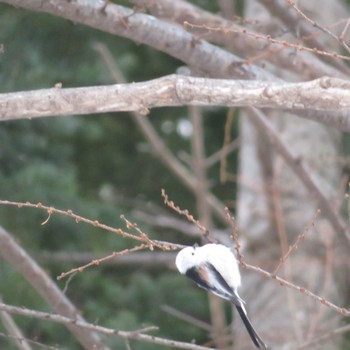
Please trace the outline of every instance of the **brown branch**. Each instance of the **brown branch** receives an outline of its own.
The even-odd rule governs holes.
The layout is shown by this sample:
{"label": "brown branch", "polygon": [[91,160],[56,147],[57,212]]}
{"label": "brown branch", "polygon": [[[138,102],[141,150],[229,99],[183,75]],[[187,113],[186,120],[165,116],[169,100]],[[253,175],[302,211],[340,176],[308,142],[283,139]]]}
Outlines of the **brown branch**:
{"label": "brown branch", "polygon": [[185,216],[189,222],[191,222],[199,229],[202,234],[204,234],[207,232],[207,228],[205,227],[197,220],[191,215],[187,209],[184,210],[177,206],[175,204],[172,200],[169,200],[169,198],[164,189],[161,189],[161,194],[164,200],[164,203],[170,208],[176,212],[180,215]]}
{"label": "brown branch", "polygon": [[[304,12],[300,10],[300,9],[295,3],[293,0],[287,0],[289,5],[297,12],[299,16],[311,24],[312,26],[317,28],[323,32],[327,34],[334,39],[343,46],[344,49],[350,53],[350,47],[342,40],[336,35],[333,33],[327,28],[322,26],[317,22],[308,17]],[[350,60],[350,57],[346,58]]]}
{"label": "brown branch", "polygon": [[239,242],[238,237],[239,231],[238,226],[234,217],[234,216],[231,215],[229,210],[226,206],[225,211],[226,218],[229,223],[231,227],[232,232],[231,233],[231,237],[230,237],[235,243],[235,247],[237,258],[239,262],[242,266],[244,265],[243,261],[244,257],[240,250],[241,246]]}
{"label": "brown branch", "polygon": [[[308,52],[322,56],[340,59],[345,61],[350,60],[349,56],[342,55],[337,53],[338,52],[323,51],[317,48],[311,48],[285,40],[277,39],[273,38],[270,36],[256,33],[245,30],[243,30],[244,35],[254,38],[256,40],[260,40],[265,41],[271,44],[276,44],[281,47],[292,48],[298,51],[303,51]],[[242,30],[232,29],[230,28],[224,29],[216,27],[210,27],[206,25],[198,25],[185,21],[184,24],[186,26],[197,29],[206,29],[210,31],[224,31],[230,34],[237,34]],[[250,61],[249,59],[246,61]]]}
{"label": "brown branch", "polygon": [[[69,302],[67,303],[64,295],[57,288],[48,278],[42,270],[38,272],[34,270],[40,269],[36,264],[14,241],[4,230],[0,228],[0,251],[4,257],[20,270],[25,278],[30,277],[34,275],[38,277],[38,281],[32,277],[29,281],[51,304],[56,306],[57,310],[62,309],[61,314],[67,313],[70,314],[74,308]],[[241,261],[242,266],[260,273],[266,277],[277,280],[280,284],[296,290],[313,298],[336,311],[344,316],[350,316],[350,311],[344,308],[339,307],[321,297],[302,287],[297,286],[279,277],[260,268]],[[73,311],[72,317],[79,319],[80,315],[78,315],[76,311]],[[185,247],[181,245],[169,244],[170,247]],[[41,290],[41,284],[44,283],[46,288]],[[168,244],[167,242],[156,241],[157,243]],[[5,201],[5,205],[12,202]],[[28,206],[34,206],[30,204],[24,203]],[[62,212],[63,216],[67,214],[66,212]],[[45,208],[41,204],[39,208]],[[16,206],[19,204],[25,204],[23,203],[17,203]],[[46,287],[49,283],[50,288]]]}
{"label": "brown branch", "polygon": [[[146,0],[128,0],[142,8],[147,8],[155,17],[165,18],[169,21],[174,21],[181,25],[186,21],[197,25],[203,25],[203,28],[198,27],[195,34],[201,38],[229,48],[234,52],[238,52],[241,56],[250,57],[260,55],[262,50],[261,43],[254,37],[260,33],[249,32],[255,35],[246,35],[246,28],[241,26],[234,22],[227,20],[222,17],[209,12],[186,1],[180,0],[175,1],[171,0],[158,0],[157,2]],[[321,61],[315,56],[296,55],[291,66],[291,52],[284,47],[276,49],[272,49],[268,48],[263,54],[265,59],[279,67],[296,72],[307,79],[317,78],[321,76],[347,77],[343,73],[348,74],[349,70],[344,62],[332,58],[332,62],[337,68],[341,67],[341,73],[337,70]],[[275,0],[271,7],[271,0],[266,0],[273,10],[278,7]],[[317,45],[315,41],[310,41],[313,46],[323,49],[323,46]],[[305,37],[303,41],[309,41],[313,36]],[[216,30],[212,31],[205,28],[208,25]],[[234,30],[233,35],[228,35],[228,30]],[[263,40],[268,43],[270,37],[266,36]],[[297,25],[290,25],[291,29]],[[311,35],[308,31],[304,35]],[[321,51],[327,51],[326,49]]]}
{"label": "brown branch", "polygon": [[[143,211],[137,210],[133,210],[131,214],[139,221],[146,223],[155,227],[170,229],[175,230],[184,234],[190,237],[198,238],[200,233],[197,228],[190,223],[181,219],[179,219],[169,215],[160,215],[156,213],[152,214],[147,213]],[[212,231],[213,236],[217,238],[219,241],[224,242],[227,238],[227,230],[215,228]]]}
{"label": "brown branch", "polygon": [[61,280],[67,276],[72,274],[76,272],[82,272],[87,268],[93,266],[97,266],[104,262],[113,258],[117,256],[124,255],[137,251],[145,249],[149,249],[149,245],[147,244],[143,244],[132,248],[117,252],[113,252],[113,253],[98,259],[94,259],[85,265],[74,268],[66,272],[61,273],[57,278],[57,280]]}
{"label": "brown branch", "polygon": [[[104,265],[111,266],[142,266],[146,268],[161,266],[165,265],[173,268],[175,259],[176,253],[155,251],[151,252],[148,251],[130,255],[118,255],[114,258],[104,261]],[[105,254],[102,253],[98,255],[90,252],[64,252],[66,251],[50,252],[40,251],[34,255],[37,260],[45,263],[46,264],[54,263],[85,264],[98,260],[105,257],[111,253],[106,252]]]}
{"label": "brown branch", "polygon": [[[19,208],[23,208],[23,207],[40,209],[48,212],[49,218],[53,213],[57,214],[70,217],[74,219],[76,223],[83,222],[107,231],[114,233],[123,237],[135,240],[140,242],[144,242],[144,238],[124,231],[119,228],[114,228],[110,226],[103,224],[96,220],[92,220],[76,214],[71,211],[73,210],[62,210],[51,207],[46,206],[41,203],[36,204],[28,202],[16,202],[4,200],[0,200],[0,205],[4,205],[15,206]],[[47,218],[43,223],[47,223]]]}
{"label": "brown branch", "polygon": [[[223,150],[221,149],[207,157],[206,161],[206,165],[208,168],[214,165],[218,162],[221,161],[222,155]],[[239,137],[237,137],[237,138],[225,146],[225,153],[227,157],[230,153],[231,153],[238,150],[240,146],[241,141]]]}
{"label": "brown branch", "polygon": [[227,181],[227,166],[228,160],[227,162],[228,152],[228,147],[231,141],[231,136],[232,126],[234,119],[234,110],[230,108],[226,116],[226,121],[224,131],[224,139],[220,157],[220,182],[222,183],[226,183]]}
{"label": "brown branch", "polygon": [[123,331],[104,327],[94,324],[92,324],[80,319],[66,317],[58,314],[54,314],[28,309],[26,308],[7,305],[0,303],[0,309],[6,312],[20,315],[32,318],[40,319],[46,321],[50,321],[63,324],[69,328],[73,327],[81,329],[83,331],[94,332],[110,336],[123,338],[126,339],[133,339],[170,347],[193,350],[209,350],[210,348],[205,347],[194,344],[177,341],[157,337],[143,333],[157,329],[157,327],[150,327],[146,329],[131,331]]}
{"label": "brown branch", "polygon": [[350,324],[349,324],[342,327],[332,330],[329,332],[323,335],[316,338],[310,340],[302,344],[295,349],[297,350],[303,350],[312,348],[314,346],[322,344],[329,339],[340,336],[341,335],[350,331]]}
{"label": "brown branch", "polygon": [[[198,107],[192,106],[189,109],[189,117],[192,123],[193,131],[191,139],[191,151],[192,159],[191,163],[194,175],[196,179],[196,184],[194,191],[197,213],[200,221],[203,222],[205,227],[201,228],[199,221],[193,221],[200,229],[202,233],[201,242],[204,243],[213,242],[215,239],[210,234],[213,226],[212,217],[213,211],[205,199],[209,193],[209,185],[207,177],[205,162],[206,154],[205,156],[203,121],[202,111]],[[215,347],[223,350],[229,346],[227,339],[226,319],[225,314],[223,301],[210,293],[208,297],[213,336]],[[169,201],[163,189],[162,195],[167,205],[179,212],[183,214],[189,219],[188,212],[180,210],[180,208],[173,205]]]}
{"label": "brown branch", "polygon": [[345,317],[350,317],[350,311],[344,307],[340,307],[334,304],[322,297],[317,295],[305,288],[294,284],[290,282],[264,270],[259,267],[247,264],[248,263],[243,262],[243,266],[246,268],[257,272],[268,278],[276,280],[281,286],[285,286],[289,288],[293,289],[314,299],[324,305],[328,307]]}
{"label": "brown branch", "polygon": [[[18,244],[1,226],[0,229],[0,253],[4,259],[10,263],[33,287],[46,301],[52,309],[64,316],[78,321],[76,322],[84,322],[83,318],[75,307],[67,298],[45,272]],[[66,326],[83,346],[86,349],[95,349],[106,350],[110,349],[102,343],[98,335],[90,330],[79,328],[74,325],[74,323],[66,324]],[[2,309],[4,311],[8,310]]]}
{"label": "brown branch", "polygon": [[46,224],[53,213],[71,217],[75,219],[76,222],[84,222],[99,228],[118,234],[125,238],[128,238],[145,243],[138,246],[118,252],[114,252],[108,255],[98,259],[94,259],[85,265],[74,268],[66,272],[61,273],[57,278],[59,280],[76,272],[83,272],[87,267],[96,266],[119,255],[125,255],[132,252],[147,249],[153,250],[155,247],[166,251],[179,249],[184,247],[178,244],[174,244],[158,240],[153,240],[149,239],[148,235],[141,230],[136,224],[129,221],[122,215],[121,216],[122,220],[124,220],[128,229],[133,229],[137,231],[139,235],[134,235],[119,229],[114,228],[100,223],[96,220],[91,220],[73,213],[70,209],[66,211],[57,209],[53,207],[49,207],[45,206],[40,203],[37,204],[6,201],[0,200],[0,205],[6,205],[17,206],[18,208],[27,207],[41,209],[47,211],[49,216],[42,224]]}
{"label": "brown branch", "polygon": [[273,273],[274,275],[278,275],[277,274],[285,261],[286,261],[293,251],[297,249],[299,244],[304,240],[307,234],[310,230],[314,228],[316,220],[319,218],[320,214],[320,210],[317,210],[317,212],[310,223],[309,223],[301,234],[299,234],[297,238],[293,244],[289,246],[288,250],[285,253],[280,259],[280,260],[274,272]]}
{"label": "brown branch", "polygon": [[[273,17],[278,17],[284,25],[292,30],[300,32],[302,38],[298,39],[308,45],[308,46],[315,47],[323,51],[327,51],[328,49],[325,43],[321,42],[317,37],[322,33],[320,31],[316,32],[310,30],[304,23],[300,23],[298,16],[291,12],[286,5],[284,0],[273,0],[275,1],[267,0],[260,0],[260,3],[265,6],[270,13]],[[344,73],[348,75],[349,73],[349,68],[346,63],[340,60],[330,57],[322,56],[321,58],[329,64],[334,66]],[[322,70],[322,65],[318,65],[316,60],[313,59],[311,64],[316,64],[315,70]],[[345,21],[341,20],[331,26],[339,25]],[[312,67],[308,67],[307,69],[311,68]],[[279,54],[278,57],[280,59]]]}

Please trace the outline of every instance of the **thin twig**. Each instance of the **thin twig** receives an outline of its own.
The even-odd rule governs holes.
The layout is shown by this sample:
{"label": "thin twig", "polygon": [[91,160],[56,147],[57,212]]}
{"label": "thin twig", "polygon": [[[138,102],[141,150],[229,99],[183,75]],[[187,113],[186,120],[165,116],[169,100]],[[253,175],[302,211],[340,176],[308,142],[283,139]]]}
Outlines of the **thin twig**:
{"label": "thin twig", "polygon": [[301,234],[299,234],[297,238],[293,244],[289,246],[289,247],[285,254],[281,257],[279,262],[274,272],[273,273],[274,275],[278,275],[277,274],[285,261],[286,261],[293,251],[297,249],[300,242],[302,242],[305,238],[308,232],[309,233],[315,226],[316,220],[319,218],[321,211],[317,210],[316,214],[315,214],[310,223],[309,223]]}
{"label": "thin twig", "polygon": [[199,229],[202,234],[206,234],[207,232],[207,228],[200,224],[201,223],[192,216],[187,209],[183,210],[179,208],[181,207],[176,206],[172,200],[169,200],[169,198],[164,189],[161,189],[161,194],[164,200],[164,202],[168,207],[172,209],[179,214],[186,217],[188,221],[193,223]]}
{"label": "thin twig", "polygon": [[208,332],[212,332],[213,328],[211,325],[196,318],[191,315],[188,314],[178,310],[168,305],[163,305],[162,304],[161,309],[167,313],[184,321],[202,329]]}
{"label": "thin twig", "polygon": [[[7,231],[0,226],[0,253],[3,259],[19,272],[28,283],[32,285],[38,293],[46,301],[50,308],[54,309],[56,312],[69,318],[73,318],[78,321],[85,322],[79,311],[62,292],[47,274],[27,253],[11,236]],[[84,348],[91,348],[91,344],[95,344],[97,349],[108,350],[108,346],[104,345],[98,334],[84,329],[75,327],[74,324],[66,324],[67,327]]]}
{"label": "thin twig", "polygon": [[[188,188],[193,192],[195,192],[196,184],[196,179],[193,173],[186,168],[175,156],[163,141],[149,120],[139,113],[135,112],[131,112],[131,115],[143,134],[145,138],[149,143],[159,158],[168,169],[177,176],[178,179]],[[110,51],[106,45],[97,42],[94,47],[99,54],[106,65],[109,72],[115,81],[120,84],[127,82],[122,72]],[[209,193],[205,198],[215,214],[221,219],[223,219],[223,204],[213,194]]]}
{"label": "thin twig", "polygon": [[325,341],[331,338],[342,335],[343,334],[350,331],[350,324],[349,324],[342,327],[332,330],[329,332],[323,335],[316,338],[310,340],[302,344],[295,349],[296,350],[300,350],[309,349],[314,346],[321,344],[324,344]]}
{"label": "thin twig", "polygon": [[[81,320],[69,318],[58,314],[53,314],[4,304],[0,302],[0,310],[11,313],[33,318],[60,323],[66,325],[73,325],[80,328],[111,336],[118,337],[125,339],[134,339],[156,344],[183,349],[196,350],[208,350],[209,348],[194,344],[171,340],[142,333],[142,330],[128,331],[123,331],[104,327],[86,322]],[[158,326],[145,329],[148,331],[158,329]]]}
{"label": "thin twig", "polygon": [[350,17],[347,21],[341,34],[339,37],[339,39],[343,46],[346,45],[345,40],[344,38],[350,24]]}
{"label": "thin twig", "polygon": [[82,272],[87,268],[93,266],[97,266],[104,262],[117,256],[122,255],[128,254],[133,252],[149,248],[148,244],[143,244],[132,248],[117,252],[114,252],[111,254],[98,259],[95,259],[85,265],[74,268],[66,272],[61,273],[57,278],[57,280],[61,280],[67,276],[77,272]]}
{"label": "thin twig", "polygon": [[[144,243],[131,249],[126,249],[120,252],[114,252],[108,255],[98,259],[95,259],[84,265],[72,269],[66,272],[61,273],[57,278],[57,280],[61,280],[63,278],[76,272],[83,272],[87,267],[96,266],[119,255],[124,255],[136,251],[147,249],[153,250],[156,247],[164,251],[174,250],[183,248],[183,245],[173,244],[158,240],[151,240],[146,233],[141,230],[136,223],[132,223],[123,216],[125,215],[121,215],[121,219],[125,221],[127,228],[136,230],[140,235],[133,235],[118,228],[118,229],[100,223],[96,220],[91,220],[73,213],[70,209],[66,211],[46,206],[40,203],[35,204],[28,202],[16,202],[0,200],[0,205],[6,205],[17,206],[18,208],[27,207],[35,208],[45,210],[49,213],[49,219],[53,213],[68,216],[74,218],[76,222],[84,222],[99,228],[118,234],[125,238],[129,238]],[[47,218],[43,224],[47,224],[48,220]]]}
{"label": "thin twig", "polygon": [[[47,211],[50,217],[54,213],[61,215],[67,216],[75,219],[76,223],[83,222],[110,232],[115,233],[125,238],[131,239],[147,244],[149,248],[154,246],[165,251],[170,250],[178,249],[184,246],[180,245],[158,240],[150,240],[148,236],[137,227],[137,225],[132,223],[125,219],[123,215],[121,217],[127,224],[131,228],[135,229],[137,228],[137,232],[141,233],[140,236],[128,233],[119,228],[115,228],[101,223],[97,220],[92,220],[74,213],[70,210],[63,210],[52,207],[46,206],[41,203],[19,202],[10,201],[6,200],[0,200],[0,205],[4,205],[15,206],[19,208],[26,207],[39,209]],[[49,221],[45,220],[45,224]]]}
{"label": "thin twig", "polygon": [[[209,26],[205,24],[199,24],[191,23],[187,21],[184,21],[184,26],[193,29],[206,29],[213,32],[217,31],[222,32],[227,35],[228,34],[243,34],[256,40],[262,40],[272,44],[276,44],[285,47],[293,48],[298,51],[304,51],[313,53],[322,56],[331,57],[344,60],[350,60],[349,56],[342,55],[335,52],[331,52],[320,50],[316,48],[311,48],[290,42],[286,40],[276,39],[268,35],[264,35],[253,32],[250,32],[245,29],[239,29],[239,30],[231,28],[225,28]],[[336,39],[339,41],[337,36]]]}
{"label": "thin twig", "polygon": [[147,244],[148,248],[152,251],[154,250],[154,247],[156,247],[164,250],[164,246],[163,244],[159,244],[155,241],[151,240],[146,233],[142,231],[136,223],[133,223],[127,219],[126,218],[123,214],[119,217],[125,222],[126,226],[129,230],[132,229],[133,229],[137,232],[138,232],[143,241]]}
{"label": "thin twig", "polygon": [[[39,347],[43,348],[47,350],[61,350],[56,346],[50,346],[39,342],[31,339],[20,337],[9,334],[7,334],[0,332],[0,337],[13,339],[22,345],[26,342]],[[23,350],[25,348],[21,348],[19,349]]]}
{"label": "thin twig", "polygon": [[[298,13],[298,15],[308,22],[314,27],[329,35],[330,36],[343,46],[349,53],[350,51],[350,47],[342,40],[328,29],[327,28],[322,26],[314,20],[310,18],[303,12],[299,9],[293,0],[287,0],[289,5]],[[350,57],[346,58],[350,60]]]}
{"label": "thin twig", "polygon": [[330,308],[343,316],[348,317],[350,316],[350,311],[344,307],[340,307],[332,303],[324,298],[317,295],[307,289],[303,287],[298,286],[290,282],[264,270],[259,267],[247,264],[248,263],[243,262],[243,266],[246,268],[257,272],[268,278],[276,280],[281,286],[285,286],[291,288],[300,292],[316,300],[322,304]]}
{"label": "thin twig", "polygon": [[[99,220],[92,220],[76,214],[70,209],[66,210],[57,209],[53,207],[46,206],[41,203],[19,202],[4,200],[0,200],[0,205],[6,205],[15,206],[19,208],[27,207],[30,208],[34,208],[44,210],[48,212],[49,218],[53,214],[59,214],[65,216],[71,217],[71,218],[75,219],[76,223],[83,222],[102,229],[115,233],[124,237],[125,238],[129,238],[137,241],[144,242],[143,238],[126,232],[118,228],[117,229],[107,225],[99,223]],[[47,218],[44,222],[46,225],[48,221]]]}
{"label": "thin twig", "polygon": [[227,179],[227,165],[228,147],[231,140],[231,131],[234,118],[234,109],[230,108],[228,112],[226,117],[226,121],[224,131],[224,140],[221,152],[220,159],[220,182],[222,183],[226,183]]}
{"label": "thin twig", "polygon": [[238,231],[238,226],[234,217],[234,216],[231,215],[229,210],[226,206],[225,209],[225,213],[227,220],[229,223],[231,227],[232,231],[231,238],[235,243],[235,247],[237,258],[241,265],[243,264],[244,255],[241,253],[240,248],[241,246],[238,239],[239,229]]}

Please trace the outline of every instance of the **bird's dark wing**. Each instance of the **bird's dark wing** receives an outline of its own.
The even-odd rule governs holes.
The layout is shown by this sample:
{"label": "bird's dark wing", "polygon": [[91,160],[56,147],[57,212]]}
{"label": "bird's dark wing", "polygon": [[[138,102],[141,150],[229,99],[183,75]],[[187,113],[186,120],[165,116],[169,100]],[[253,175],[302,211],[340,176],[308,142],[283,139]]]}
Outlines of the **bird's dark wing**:
{"label": "bird's dark wing", "polygon": [[222,276],[212,264],[207,263],[204,265],[197,266],[191,268],[186,271],[186,276],[195,282],[198,286],[207,290],[223,298],[231,301],[235,305],[240,316],[253,342],[257,348],[267,349],[267,347],[259,336],[254,329],[249,320],[245,309],[243,300],[239,296],[236,291],[231,288],[226,282]]}
{"label": "bird's dark wing", "polygon": [[211,290],[210,286],[207,281],[204,270],[196,267],[192,267],[186,271],[186,276],[192,280],[200,287],[210,291]]}
{"label": "bird's dark wing", "polygon": [[238,295],[236,291],[232,288],[231,288],[223,277],[217,269],[210,263],[206,263],[207,266],[209,270],[213,275],[216,280],[219,283],[220,287],[220,291],[218,287],[217,289],[217,294],[223,298],[229,300],[238,306],[243,306],[244,302],[243,301]]}

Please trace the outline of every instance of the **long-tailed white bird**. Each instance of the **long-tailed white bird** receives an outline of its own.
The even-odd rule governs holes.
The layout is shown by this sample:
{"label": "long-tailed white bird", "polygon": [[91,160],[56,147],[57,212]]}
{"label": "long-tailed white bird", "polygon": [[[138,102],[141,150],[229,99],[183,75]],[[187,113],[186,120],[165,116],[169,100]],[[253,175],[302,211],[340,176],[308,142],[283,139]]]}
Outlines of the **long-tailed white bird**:
{"label": "long-tailed white bird", "polygon": [[244,306],[244,302],[237,293],[237,289],[241,284],[241,278],[237,261],[231,249],[221,244],[207,244],[200,247],[196,246],[183,248],[177,255],[176,260],[176,265],[180,273],[185,275],[196,283],[200,287],[205,289],[234,304],[253,342],[257,348],[267,349],[266,345],[262,340],[254,329],[248,317]]}

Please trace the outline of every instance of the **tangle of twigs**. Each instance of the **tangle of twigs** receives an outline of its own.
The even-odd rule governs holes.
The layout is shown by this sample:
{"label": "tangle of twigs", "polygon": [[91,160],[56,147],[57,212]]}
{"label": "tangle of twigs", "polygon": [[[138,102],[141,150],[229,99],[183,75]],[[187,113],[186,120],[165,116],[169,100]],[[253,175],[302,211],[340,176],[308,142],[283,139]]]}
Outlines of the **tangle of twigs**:
{"label": "tangle of twigs", "polygon": [[[73,269],[60,275],[59,278],[62,278],[74,272],[81,272],[86,268],[93,265],[98,265],[99,263],[118,255],[126,254],[131,251],[135,251],[143,249],[150,249],[150,246],[159,248],[165,250],[176,250],[185,246],[156,240],[150,240],[148,236],[139,229],[137,225],[132,223],[124,218],[128,229],[134,228],[141,236],[128,233],[120,229],[116,229],[92,220],[76,215],[70,210],[64,211],[51,207],[45,206],[40,203],[34,204],[27,202],[25,203],[0,200],[0,205],[10,205],[20,207],[29,207],[47,210],[49,214],[55,213],[72,217],[78,222],[85,222],[97,227],[116,233],[126,238],[130,238],[145,243],[125,251],[119,252],[114,252],[107,257],[91,261],[89,264]],[[343,307],[337,306],[324,298],[317,295],[305,288],[294,284],[259,267],[248,264],[243,260],[243,256],[239,252],[239,242],[237,246],[237,227],[233,218],[226,209],[226,216],[229,221],[233,230],[233,237],[236,242],[236,248],[240,261],[241,266],[257,272],[270,279],[276,280],[280,285],[289,287],[314,299],[326,306],[346,317],[350,317],[350,311]],[[162,189],[162,195],[166,204],[180,214],[185,216],[189,221],[194,223],[204,235],[209,231],[203,226],[190,214],[188,210],[182,210],[169,199],[164,189]],[[292,247],[282,259],[283,263],[296,248],[298,243],[302,240],[308,231],[310,230],[319,214],[318,212],[314,219],[301,235],[297,237],[296,242],[290,247]]]}

